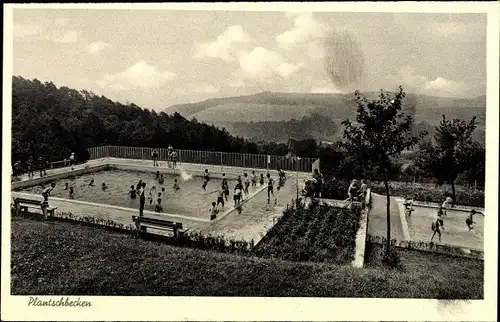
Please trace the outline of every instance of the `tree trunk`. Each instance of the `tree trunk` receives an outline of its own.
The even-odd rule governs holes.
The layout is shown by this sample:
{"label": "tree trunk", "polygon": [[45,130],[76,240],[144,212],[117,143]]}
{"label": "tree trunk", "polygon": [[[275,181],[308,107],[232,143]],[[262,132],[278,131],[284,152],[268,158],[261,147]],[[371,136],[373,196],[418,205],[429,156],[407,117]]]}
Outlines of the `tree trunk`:
{"label": "tree trunk", "polygon": [[456,195],[455,184],[454,180],[451,180],[452,193],[453,201],[452,203],[455,204],[456,202]]}
{"label": "tree trunk", "polygon": [[391,228],[390,207],[390,197],[389,188],[386,171],[384,168],[383,173],[384,183],[386,191],[387,203],[386,201],[387,221],[387,237],[386,254],[389,254],[390,250],[391,234]]}

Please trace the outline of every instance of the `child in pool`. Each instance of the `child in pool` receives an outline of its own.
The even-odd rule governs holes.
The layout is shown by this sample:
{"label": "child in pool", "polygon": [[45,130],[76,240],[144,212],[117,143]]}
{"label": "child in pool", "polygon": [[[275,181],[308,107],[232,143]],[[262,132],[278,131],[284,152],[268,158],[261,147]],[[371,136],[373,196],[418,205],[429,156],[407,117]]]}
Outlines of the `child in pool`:
{"label": "child in pool", "polygon": [[273,190],[274,188],[274,179],[272,178],[271,177],[269,173],[267,173],[268,185],[268,197],[267,202],[268,200],[268,206],[270,203],[270,197],[271,195],[275,198]]}
{"label": "child in pool", "polygon": [[233,199],[234,197],[234,206],[236,206],[241,202],[241,198],[242,190],[238,188],[241,186],[238,184],[237,184],[235,189]]}
{"label": "child in pool", "polygon": [[264,184],[264,177],[262,173],[261,172],[259,182],[259,186],[265,185]]}
{"label": "child in pool", "polygon": [[64,190],[68,190],[69,188],[69,183],[67,182],[66,181]]}
{"label": "child in pool", "polygon": [[137,195],[137,192],[134,186],[132,184],[130,187],[130,191],[127,193],[129,194],[131,199],[135,199]]}
{"label": "child in pool", "polygon": [[206,187],[210,179],[210,176],[208,170],[209,169],[205,169],[205,171],[203,177],[203,182],[202,186],[203,190],[206,190]]}
{"label": "child in pool", "polygon": [[250,178],[249,178],[247,173],[244,173],[244,192],[247,196],[249,194]]}
{"label": "child in pool", "polygon": [[472,225],[477,223],[473,221],[473,216],[477,214],[482,214],[482,213],[475,211],[477,210],[472,209],[469,214],[469,215],[465,221],[469,229],[469,231],[473,229],[475,227]]}
{"label": "child in pool", "polygon": [[107,190],[108,187],[104,181],[102,184],[102,189],[103,191]]}
{"label": "child in pool", "polygon": [[219,210],[216,204],[216,202],[212,202],[212,207],[209,211],[210,215],[210,220],[212,220],[216,219],[217,216],[219,212]]}
{"label": "child in pool", "polygon": [[257,182],[257,180],[256,175],[254,170],[252,170],[251,179],[252,187],[255,187]]}
{"label": "child in pool", "polygon": [[179,184],[177,180],[178,179],[174,179],[174,183],[173,187],[175,191],[178,191],[180,188]]}
{"label": "child in pool", "polygon": [[443,203],[442,203],[441,207],[445,216],[447,215],[447,209],[451,208],[451,204],[453,201],[454,200],[450,197],[447,197]]}
{"label": "child in pool", "polygon": [[155,212],[163,212],[162,206],[161,205],[162,197],[162,193],[160,192],[158,192],[155,206]]}
{"label": "child in pool", "polygon": [[414,210],[413,208],[414,198],[415,197],[410,198],[412,199],[405,199],[404,204],[403,204],[405,208],[405,215],[406,213],[409,217]]}
{"label": "child in pool", "polygon": [[160,184],[163,184],[164,182],[164,177],[162,173],[158,179],[158,183]]}
{"label": "child in pool", "polygon": [[218,193],[216,204],[218,208],[219,204],[222,204],[222,207],[224,207],[224,190],[222,189],[218,189],[213,191],[209,194],[217,193],[216,192]]}
{"label": "child in pool", "polygon": [[70,187],[69,190],[69,198],[72,199],[74,198],[74,191],[73,187]]}
{"label": "child in pool", "polygon": [[431,244],[436,234],[438,234],[439,242],[441,242],[441,229],[443,228],[442,225],[442,220],[438,219],[437,219],[432,223],[431,228],[433,232],[433,234],[431,238]]}

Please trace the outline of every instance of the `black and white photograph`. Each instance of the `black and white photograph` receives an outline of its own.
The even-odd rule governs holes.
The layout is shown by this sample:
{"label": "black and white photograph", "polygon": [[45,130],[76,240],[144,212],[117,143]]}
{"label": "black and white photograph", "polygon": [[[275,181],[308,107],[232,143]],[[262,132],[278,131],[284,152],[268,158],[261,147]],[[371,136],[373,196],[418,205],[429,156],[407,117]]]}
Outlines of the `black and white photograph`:
{"label": "black and white photograph", "polygon": [[313,3],[195,4],[70,4],[4,5],[2,266],[2,320],[75,319],[212,320],[361,320],[377,319],[420,320],[458,319],[495,320],[496,312],[498,217],[498,89],[499,4],[488,2],[475,4],[441,3],[434,10],[429,2],[403,8],[402,3],[358,4]]}

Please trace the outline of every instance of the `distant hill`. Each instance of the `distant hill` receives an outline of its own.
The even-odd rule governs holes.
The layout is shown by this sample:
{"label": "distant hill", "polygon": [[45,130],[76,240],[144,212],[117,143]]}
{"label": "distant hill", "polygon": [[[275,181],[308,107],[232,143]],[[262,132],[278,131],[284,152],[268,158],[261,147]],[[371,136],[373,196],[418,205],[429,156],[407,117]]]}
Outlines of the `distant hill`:
{"label": "distant hill", "polygon": [[[269,129],[261,130],[269,126],[278,127],[280,122],[299,120],[315,115],[326,117],[338,124],[336,134],[329,132],[329,136],[317,137],[318,128],[305,128],[306,124],[313,126],[314,122],[304,121],[300,131],[306,137],[312,137],[318,139],[332,139],[339,136],[340,130],[340,123],[344,118],[355,118],[356,108],[353,94],[282,93],[268,92],[263,92],[254,95],[208,99],[199,103],[173,105],[164,110],[167,113],[177,112],[188,119],[195,118],[199,121],[225,128],[233,134],[251,139],[276,140]],[[470,119],[473,115],[477,116],[479,127],[475,137],[480,140],[484,138],[485,113],[486,109],[486,96],[470,99],[439,97],[420,95],[409,93],[405,99],[405,107],[415,106],[415,123],[421,123],[419,128],[427,128],[432,130],[433,126],[438,125],[443,114],[450,118]],[[372,99],[377,97],[377,92],[363,93],[367,98]],[[277,141],[282,141],[282,136],[286,136],[281,128],[281,134]],[[294,123],[293,127],[295,133],[298,126]],[[284,126],[289,129],[289,124]]]}

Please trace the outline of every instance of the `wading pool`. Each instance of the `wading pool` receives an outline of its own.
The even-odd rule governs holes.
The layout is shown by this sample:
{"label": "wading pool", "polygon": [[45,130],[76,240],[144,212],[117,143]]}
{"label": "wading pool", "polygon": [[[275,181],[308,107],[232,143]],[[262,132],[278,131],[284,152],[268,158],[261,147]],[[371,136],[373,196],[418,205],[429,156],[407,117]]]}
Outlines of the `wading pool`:
{"label": "wading pool", "polygon": [[[469,211],[448,209],[446,216],[443,216],[444,226],[444,232],[442,229],[442,243],[452,245],[468,248],[483,250],[484,228],[484,216],[480,214],[474,215],[473,219],[476,223],[470,231],[465,222],[469,214]],[[422,241],[429,242],[432,235],[431,224],[435,220],[438,208],[417,206],[413,205],[414,210],[410,216],[406,216],[406,220],[408,224],[408,228],[410,235],[412,241]],[[437,242],[439,241],[437,233],[433,241]]]}

